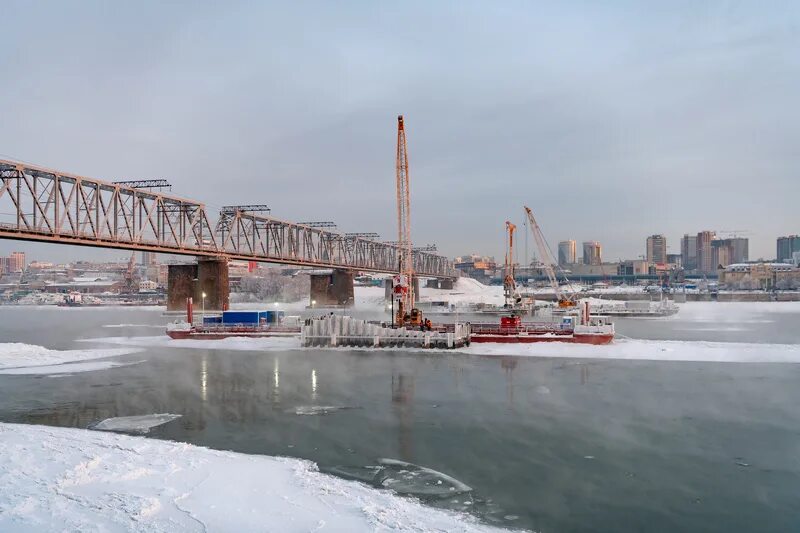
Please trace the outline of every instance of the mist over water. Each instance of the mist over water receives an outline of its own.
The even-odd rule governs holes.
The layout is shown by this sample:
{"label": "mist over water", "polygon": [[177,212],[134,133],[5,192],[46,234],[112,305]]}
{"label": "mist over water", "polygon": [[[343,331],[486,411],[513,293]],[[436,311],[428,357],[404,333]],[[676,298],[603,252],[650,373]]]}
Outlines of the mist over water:
{"label": "mist over water", "polygon": [[[800,366],[788,364],[669,362],[483,356],[442,352],[315,350],[276,349],[270,350],[174,348],[168,344],[138,345],[139,352],[113,358],[116,363],[143,361],[133,365],[55,377],[0,375],[0,420],[85,428],[109,418],[169,413],[180,417],[150,428],[147,436],[254,454],[283,455],[314,460],[324,471],[416,497],[433,506],[469,511],[487,522],[542,531],[793,530],[800,518],[795,501],[800,479],[797,438]],[[152,326],[168,322],[158,311],[129,309],[48,309],[0,308],[0,337],[5,342],[21,342],[58,350],[107,348],[107,344],[78,339],[117,336],[151,337],[160,333]],[[759,343],[800,343],[795,312],[729,309],[688,305],[673,321],[617,321],[619,331],[630,337]]]}

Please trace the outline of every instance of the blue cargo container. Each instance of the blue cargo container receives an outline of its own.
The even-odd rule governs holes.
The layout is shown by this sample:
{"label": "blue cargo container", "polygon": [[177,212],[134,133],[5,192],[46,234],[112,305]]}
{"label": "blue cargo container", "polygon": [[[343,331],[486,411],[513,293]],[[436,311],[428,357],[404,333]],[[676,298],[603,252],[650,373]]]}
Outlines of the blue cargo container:
{"label": "blue cargo container", "polygon": [[268,311],[224,311],[222,317],[222,324],[239,324],[256,325],[263,321],[263,322],[267,322],[267,315]]}
{"label": "blue cargo container", "polygon": [[285,311],[275,311],[269,310],[265,311],[266,315],[266,319],[267,323],[281,323],[285,315]]}
{"label": "blue cargo container", "polygon": [[222,322],[222,316],[220,315],[214,315],[210,316],[204,316],[203,319],[203,324],[221,324]]}

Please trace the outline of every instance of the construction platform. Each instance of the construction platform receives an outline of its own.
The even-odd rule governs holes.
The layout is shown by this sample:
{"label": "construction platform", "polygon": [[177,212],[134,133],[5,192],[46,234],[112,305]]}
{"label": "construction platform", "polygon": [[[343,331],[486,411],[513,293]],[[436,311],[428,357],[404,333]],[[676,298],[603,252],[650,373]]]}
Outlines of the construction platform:
{"label": "construction platform", "polygon": [[447,332],[415,329],[403,327],[397,328],[344,316],[331,315],[320,318],[309,319],[301,328],[300,337],[301,345],[305,347],[354,347],[387,348],[409,347],[420,348],[452,349],[470,345],[470,324],[454,324],[452,330]]}

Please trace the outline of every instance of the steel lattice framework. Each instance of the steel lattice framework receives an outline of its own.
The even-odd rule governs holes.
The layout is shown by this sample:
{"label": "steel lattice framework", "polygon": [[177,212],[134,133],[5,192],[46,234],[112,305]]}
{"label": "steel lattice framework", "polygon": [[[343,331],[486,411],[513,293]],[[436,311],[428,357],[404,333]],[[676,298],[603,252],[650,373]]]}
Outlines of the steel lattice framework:
{"label": "steel lattice framework", "polygon": [[[210,223],[204,204],[171,195],[88,178],[17,162],[0,160],[0,238],[199,256],[227,258],[263,262],[386,273],[396,273],[398,266],[398,247],[358,236],[349,236],[315,227],[279,220],[263,214],[235,208],[222,210],[215,225]],[[450,260],[435,254],[418,252],[413,254],[414,271],[421,277],[451,278],[457,275]]]}

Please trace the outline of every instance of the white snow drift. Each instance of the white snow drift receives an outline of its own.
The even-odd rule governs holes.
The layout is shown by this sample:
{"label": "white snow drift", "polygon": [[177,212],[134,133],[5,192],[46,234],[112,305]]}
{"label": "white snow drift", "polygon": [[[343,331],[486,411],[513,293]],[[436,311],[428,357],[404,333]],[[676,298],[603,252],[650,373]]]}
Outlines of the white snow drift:
{"label": "white snow drift", "polygon": [[133,348],[102,349],[62,350],[53,350],[40,346],[21,343],[1,343],[0,348],[0,374],[43,374],[80,372],[121,366],[121,364],[108,361],[87,363],[85,361],[100,359],[135,353],[141,350]]}
{"label": "white snow drift", "polygon": [[180,443],[85,430],[0,423],[0,531],[282,531],[457,531],[466,532],[491,530],[470,517],[425,506],[415,500],[322,473],[309,461],[216,451]]}

